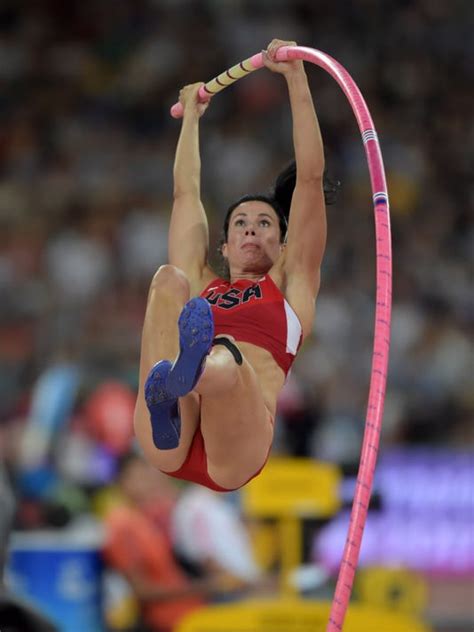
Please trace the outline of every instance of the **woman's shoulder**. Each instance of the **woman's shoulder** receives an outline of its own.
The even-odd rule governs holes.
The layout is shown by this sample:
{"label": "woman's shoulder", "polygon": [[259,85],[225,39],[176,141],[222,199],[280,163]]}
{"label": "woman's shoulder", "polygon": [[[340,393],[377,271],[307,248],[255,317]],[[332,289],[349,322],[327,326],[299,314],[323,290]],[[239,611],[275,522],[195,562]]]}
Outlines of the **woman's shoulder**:
{"label": "woman's shoulder", "polygon": [[304,337],[308,335],[312,329],[312,323],[314,318],[315,306],[315,297],[311,287],[309,288],[305,278],[288,274],[285,267],[285,250],[270,270],[268,274],[276,286],[278,287],[285,299],[292,308],[301,323]]}

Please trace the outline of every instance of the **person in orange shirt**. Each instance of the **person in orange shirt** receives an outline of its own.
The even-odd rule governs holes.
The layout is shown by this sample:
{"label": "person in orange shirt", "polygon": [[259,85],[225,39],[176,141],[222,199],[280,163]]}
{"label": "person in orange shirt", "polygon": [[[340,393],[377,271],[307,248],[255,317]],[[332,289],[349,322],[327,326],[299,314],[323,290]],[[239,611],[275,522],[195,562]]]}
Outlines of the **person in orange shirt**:
{"label": "person in orange shirt", "polygon": [[127,579],[139,604],[144,622],[152,632],[172,632],[177,624],[188,614],[201,607],[213,596],[225,591],[226,580],[219,574],[197,579],[190,579],[176,561],[169,538],[165,531],[160,529],[147,512],[147,508],[158,487],[156,477],[161,475],[137,455],[129,455],[123,459],[119,467],[118,484],[125,503],[113,507],[105,517],[106,542],[103,551],[105,561]]}

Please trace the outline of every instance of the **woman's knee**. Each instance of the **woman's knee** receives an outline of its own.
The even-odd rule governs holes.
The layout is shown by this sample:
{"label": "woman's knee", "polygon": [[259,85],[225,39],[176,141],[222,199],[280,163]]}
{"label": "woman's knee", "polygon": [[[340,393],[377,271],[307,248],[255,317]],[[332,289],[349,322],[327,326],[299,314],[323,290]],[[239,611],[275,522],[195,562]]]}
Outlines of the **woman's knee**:
{"label": "woman's knee", "polygon": [[189,298],[190,290],[190,285],[187,277],[181,269],[171,264],[166,264],[161,266],[154,275],[151,284],[151,289],[162,291],[168,291],[175,295],[178,294],[182,296],[187,300]]}

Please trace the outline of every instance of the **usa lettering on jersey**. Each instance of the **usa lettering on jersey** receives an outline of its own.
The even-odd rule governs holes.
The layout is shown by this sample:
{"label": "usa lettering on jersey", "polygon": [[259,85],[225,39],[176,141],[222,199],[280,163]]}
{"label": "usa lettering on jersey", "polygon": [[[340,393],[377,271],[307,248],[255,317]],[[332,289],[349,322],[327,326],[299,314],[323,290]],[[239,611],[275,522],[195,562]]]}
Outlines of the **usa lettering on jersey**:
{"label": "usa lettering on jersey", "polygon": [[215,291],[213,287],[205,297],[210,304],[225,309],[231,309],[248,302],[251,300],[262,299],[262,291],[260,285],[257,284],[243,290],[236,288],[231,288],[224,293]]}

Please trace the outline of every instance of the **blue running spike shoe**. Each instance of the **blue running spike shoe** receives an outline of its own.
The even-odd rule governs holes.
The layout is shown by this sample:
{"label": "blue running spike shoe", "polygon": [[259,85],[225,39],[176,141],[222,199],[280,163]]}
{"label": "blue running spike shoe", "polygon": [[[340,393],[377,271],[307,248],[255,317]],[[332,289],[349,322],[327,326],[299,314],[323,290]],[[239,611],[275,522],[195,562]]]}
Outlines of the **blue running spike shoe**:
{"label": "blue running spike shoe", "polygon": [[149,374],[145,384],[145,400],[150,413],[150,417],[152,429],[153,442],[158,449],[167,450],[178,447],[180,438],[181,422],[180,418],[177,398],[169,394],[166,387],[166,381],[172,366],[168,360],[163,360],[154,365]]}
{"label": "blue running spike shoe", "polygon": [[195,386],[203,370],[206,357],[211,349],[214,335],[214,326],[212,313],[210,305],[204,298],[196,297],[186,303],[180,315],[178,322],[180,351],[168,375],[166,382],[166,390],[175,397],[182,397],[191,391]]}

